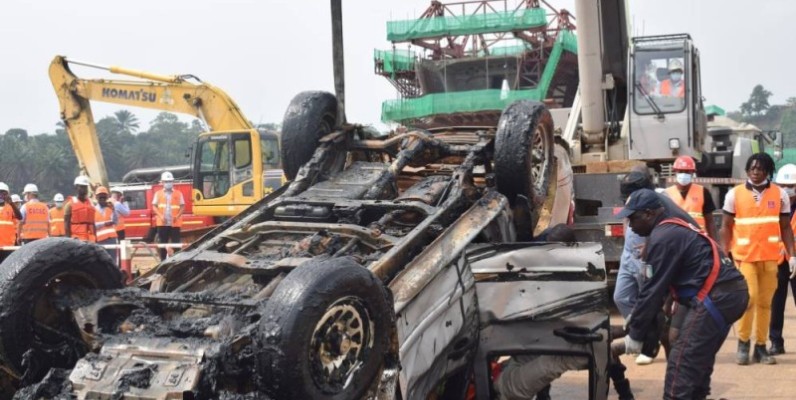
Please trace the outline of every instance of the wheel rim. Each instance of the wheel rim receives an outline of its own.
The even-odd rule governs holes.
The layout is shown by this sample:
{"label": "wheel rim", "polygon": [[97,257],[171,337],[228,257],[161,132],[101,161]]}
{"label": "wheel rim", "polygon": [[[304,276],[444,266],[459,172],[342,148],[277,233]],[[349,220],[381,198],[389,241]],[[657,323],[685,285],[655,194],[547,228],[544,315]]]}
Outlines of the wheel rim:
{"label": "wheel rim", "polygon": [[336,394],[346,389],[365,362],[373,346],[373,336],[374,324],[367,310],[360,299],[356,297],[346,297],[338,300],[328,307],[313,331],[309,357],[313,380],[322,391],[328,394]]}
{"label": "wheel rim", "polygon": [[96,284],[89,275],[71,272],[58,275],[45,283],[38,291],[32,302],[32,316],[31,337],[40,349],[45,351],[58,350],[68,347],[74,348],[79,347],[85,348],[85,343],[74,325],[74,319],[61,300],[68,297],[68,292],[77,288],[97,288]]}
{"label": "wheel rim", "polygon": [[549,143],[547,143],[547,131],[542,123],[539,123],[534,130],[532,137],[530,149],[530,156],[531,164],[530,168],[531,174],[531,184],[535,195],[543,195],[546,189],[546,184],[542,178],[547,170],[550,160],[547,156],[548,152]]}

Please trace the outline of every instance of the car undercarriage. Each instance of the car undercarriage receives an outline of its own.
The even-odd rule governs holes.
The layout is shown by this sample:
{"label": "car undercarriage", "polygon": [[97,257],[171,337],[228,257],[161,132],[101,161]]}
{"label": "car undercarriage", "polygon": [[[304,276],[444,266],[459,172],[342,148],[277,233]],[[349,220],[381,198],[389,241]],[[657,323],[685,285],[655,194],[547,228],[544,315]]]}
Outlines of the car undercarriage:
{"label": "car undercarriage", "polygon": [[[455,399],[474,384],[480,399],[493,396],[487,367],[496,357],[541,350],[533,344],[547,343],[546,352],[564,351],[589,358],[591,398],[603,398],[607,390],[607,295],[599,245],[515,244],[531,239],[551,187],[550,168],[554,168],[552,124],[543,105],[526,101],[505,111],[498,128],[462,128],[397,131],[386,137],[374,137],[362,126],[336,123],[326,117],[335,115],[335,97],[318,91],[297,95],[286,114],[283,134],[285,158],[295,172],[289,183],[123,288],[118,269],[100,248],[68,239],[51,239],[31,244],[7,259],[0,281],[0,305],[16,311],[0,315],[0,361],[21,388],[17,398],[139,399],[290,398],[427,398],[433,391]],[[537,339],[512,341],[523,329]]]}

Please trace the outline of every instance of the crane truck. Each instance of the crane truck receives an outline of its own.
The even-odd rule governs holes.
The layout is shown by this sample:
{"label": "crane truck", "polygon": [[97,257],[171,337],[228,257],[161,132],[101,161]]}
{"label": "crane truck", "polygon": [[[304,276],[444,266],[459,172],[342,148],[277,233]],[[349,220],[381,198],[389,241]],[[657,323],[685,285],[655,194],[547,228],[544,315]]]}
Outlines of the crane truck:
{"label": "crane truck", "polygon": [[[49,75],[60,104],[60,113],[83,173],[87,174],[93,184],[109,185],[90,104],[95,101],[187,114],[199,118],[210,130],[200,134],[193,147],[191,165],[193,210],[195,214],[222,217],[234,216],[283,184],[279,150],[279,138],[275,132],[257,130],[244,115],[236,103],[222,90],[191,75],[161,75],[114,66],[105,66],[68,59],[57,55],[50,64]],[[96,68],[138,80],[84,79],[75,75],[69,66],[73,65]]]}
{"label": "crane truck", "polygon": [[[623,225],[613,214],[623,205],[619,189],[620,180],[635,164],[648,167],[659,186],[673,178],[672,165],[675,158],[682,155],[692,156],[697,162],[697,182],[709,188],[719,202],[728,188],[742,181],[744,175],[743,166],[747,158],[767,145],[781,150],[783,137],[777,132],[752,135],[733,135],[730,129],[719,126],[708,128],[701,84],[700,53],[689,34],[675,34],[635,37],[631,38],[628,32],[626,3],[622,0],[575,0],[575,13],[578,17],[579,91],[570,109],[552,110],[568,116],[561,135],[570,145],[574,172],[575,200],[575,230],[580,241],[602,241],[607,268],[617,269],[623,243]],[[682,66],[684,91],[680,94],[668,95],[659,89],[668,78],[671,65]]]}

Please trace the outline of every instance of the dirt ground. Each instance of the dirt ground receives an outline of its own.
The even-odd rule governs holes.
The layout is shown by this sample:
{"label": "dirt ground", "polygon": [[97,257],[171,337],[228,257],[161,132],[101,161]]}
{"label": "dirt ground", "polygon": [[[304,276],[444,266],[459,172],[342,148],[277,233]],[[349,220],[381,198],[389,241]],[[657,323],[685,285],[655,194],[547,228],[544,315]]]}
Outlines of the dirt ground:
{"label": "dirt ground", "polygon": [[[751,364],[747,366],[736,365],[734,356],[737,348],[737,336],[734,327],[718,354],[712,378],[712,391],[711,398],[716,399],[724,398],[732,400],[751,399],[788,400],[796,398],[796,386],[793,382],[796,372],[796,309],[792,297],[787,302],[784,334],[786,354],[777,356],[777,365]],[[666,362],[661,349],[659,357],[650,365],[640,366],[635,364],[633,356],[623,356],[622,361],[628,367],[627,376],[630,381],[636,400],[653,400],[662,398]],[[581,395],[582,390],[576,390],[572,388],[583,384],[588,374],[581,372],[566,374],[554,383],[551,395],[553,399],[577,399],[588,398]],[[612,386],[609,393],[609,399],[614,400],[618,398]],[[612,323],[620,323],[621,317],[617,315],[612,317]]]}

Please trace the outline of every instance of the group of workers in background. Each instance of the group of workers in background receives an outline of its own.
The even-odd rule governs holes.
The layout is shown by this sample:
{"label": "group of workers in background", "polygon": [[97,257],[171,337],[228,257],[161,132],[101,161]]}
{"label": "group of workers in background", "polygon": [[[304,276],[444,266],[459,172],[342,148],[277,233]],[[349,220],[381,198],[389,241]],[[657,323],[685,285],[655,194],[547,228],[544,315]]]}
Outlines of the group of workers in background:
{"label": "group of workers in background", "polygon": [[[35,184],[26,184],[23,190],[24,201],[16,202],[7,184],[0,182],[0,248],[21,245],[47,237],[68,237],[101,245],[113,245],[126,238],[124,217],[130,215],[130,210],[124,199],[122,190],[114,187],[110,189],[103,186],[95,188],[93,201],[89,196],[90,183],[88,177],[80,175],[74,179],[75,195],[66,198],[60,193],[53,195],[53,208],[39,200],[39,190]],[[145,240],[151,243],[157,235],[158,243],[179,243],[185,202],[181,192],[173,189],[174,178],[170,172],[164,172],[161,176],[162,189],[156,192],[152,203],[155,222]],[[116,248],[106,248],[111,258],[118,260]],[[167,257],[167,250],[163,248],[158,251],[162,261]],[[0,263],[9,252],[0,250]]]}
{"label": "group of workers in background", "polygon": [[[637,355],[637,364],[650,363],[657,352],[659,338],[666,350],[667,367],[663,399],[706,399],[710,392],[710,381],[716,354],[725,340],[733,323],[738,322],[736,364],[777,364],[774,356],[785,352],[782,333],[788,285],[796,292],[796,250],[793,245],[796,226],[796,164],[787,164],[776,171],[774,160],[766,153],[756,153],[748,159],[745,167],[747,181],[730,189],[724,197],[721,228],[717,233],[712,216],[716,208],[709,190],[693,182],[697,167],[691,157],[681,156],[674,162],[675,184],[657,193],[645,167],[626,175],[622,183],[622,193],[628,200],[618,216],[627,219],[624,248],[614,296],[615,302],[626,321],[627,333],[622,344],[624,353]],[[634,399],[629,386],[619,399]]]}

